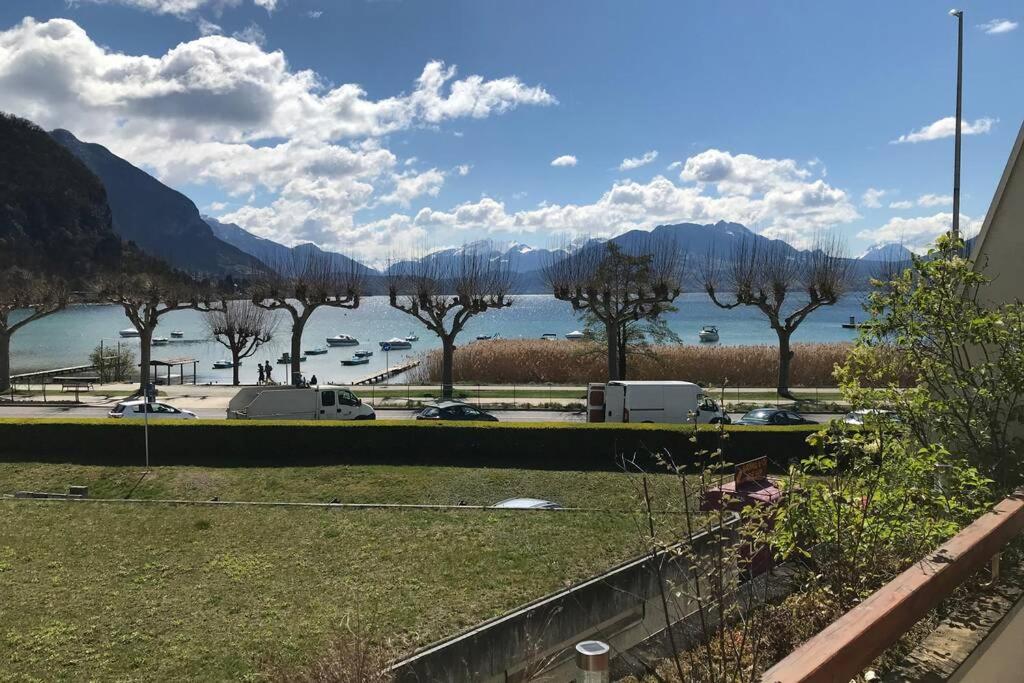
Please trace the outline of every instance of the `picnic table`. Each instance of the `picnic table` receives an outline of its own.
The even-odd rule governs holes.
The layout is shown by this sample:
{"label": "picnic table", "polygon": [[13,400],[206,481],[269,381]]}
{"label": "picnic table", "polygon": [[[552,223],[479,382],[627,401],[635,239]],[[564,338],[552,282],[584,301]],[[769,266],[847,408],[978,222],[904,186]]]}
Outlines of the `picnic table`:
{"label": "picnic table", "polygon": [[79,392],[83,390],[88,391],[93,389],[93,384],[99,381],[99,376],[90,376],[79,375],[75,376],[57,376],[53,378],[55,383],[60,383],[62,392],[70,390],[75,390],[75,401],[79,401]]}

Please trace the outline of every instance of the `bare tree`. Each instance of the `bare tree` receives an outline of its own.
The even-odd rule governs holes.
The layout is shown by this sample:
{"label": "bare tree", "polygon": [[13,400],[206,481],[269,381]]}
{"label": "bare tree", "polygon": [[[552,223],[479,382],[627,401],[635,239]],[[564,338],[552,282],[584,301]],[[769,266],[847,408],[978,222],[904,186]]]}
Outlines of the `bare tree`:
{"label": "bare tree", "polygon": [[[807,252],[795,252],[782,242],[745,240],[736,245],[725,264],[711,252],[707,255],[702,272],[703,285],[711,300],[722,309],[732,309],[741,306],[754,306],[767,317],[771,327],[777,334],[779,345],[778,395],[792,399],[789,384],[790,367],[794,354],[791,348],[791,336],[809,314],[821,307],[836,304],[845,292],[850,261],[842,255],[842,246],[837,239],[822,238]],[[790,294],[803,294],[799,300],[790,300]],[[731,292],[731,300],[723,299],[723,292]]]}
{"label": "bare tree", "polygon": [[140,344],[140,378],[139,391],[143,392],[150,379],[153,334],[161,317],[174,311],[189,309],[210,310],[217,304],[211,303],[210,294],[202,283],[180,274],[121,274],[100,280],[98,291],[98,298],[120,305],[139,336]]}
{"label": "bare tree", "polygon": [[290,257],[268,264],[272,270],[254,276],[250,299],[255,305],[267,310],[285,310],[291,317],[290,369],[292,384],[298,383],[300,375],[300,363],[303,330],[308,320],[319,307],[330,307],[348,309],[358,308],[364,284],[364,276],[357,263],[350,260],[346,266],[340,266],[327,255],[320,252],[308,252],[301,254],[292,251]]}
{"label": "bare tree", "polygon": [[390,305],[416,318],[440,338],[442,345],[442,394],[446,399],[452,397],[454,351],[456,338],[470,318],[490,310],[508,307],[514,304],[510,294],[515,282],[514,274],[508,262],[489,257],[488,248],[467,248],[451,259],[420,258],[391,264],[388,269]]}
{"label": "bare tree", "polygon": [[[10,386],[10,347],[11,337],[22,327],[65,308],[68,302],[68,290],[62,282],[38,277],[18,267],[0,272],[0,391],[6,391]],[[20,310],[26,312],[18,318],[12,321],[12,313]]]}
{"label": "bare tree", "polygon": [[273,337],[277,324],[277,319],[273,312],[258,306],[249,301],[222,301],[218,308],[206,312],[205,317],[206,326],[211,335],[230,352],[233,365],[233,385],[240,385],[239,368],[242,359],[253,356],[261,345],[268,343]]}
{"label": "bare tree", "polygon": [[604,326],[609,380],[621,380],[620,337],[626,322],[656,317],[681,294],[684,254],[673,244],[656,244],[648,238],[630,253],[613,242],[584,248],[574,254],[546,263],[542,270],[543,276],[556,299],[569,302],[575,311],[588,315]]}

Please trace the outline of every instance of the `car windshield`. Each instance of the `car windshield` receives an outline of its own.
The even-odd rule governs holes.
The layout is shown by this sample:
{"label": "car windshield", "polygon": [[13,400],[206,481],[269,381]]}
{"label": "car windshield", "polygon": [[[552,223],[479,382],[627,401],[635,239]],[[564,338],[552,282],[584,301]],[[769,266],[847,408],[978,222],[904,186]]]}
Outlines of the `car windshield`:
{"label": "car windshield", "polygon": [[748,412],[742,419],[746,421],[757,421],[766,422],[771,418],[773,411],[761,409]]}
{"label": "car windshield", "polygon": [[438,415],[439,411],[437,407],[430,406],[425,408],[421,411],[420,415],[424,417],[435,417]]}
{"label": "car windshield", "polygon": [[123,413],[123,412],[125,408],[125,404],[121,403],[118,403],[112,410],[111,412],[114,413]]}

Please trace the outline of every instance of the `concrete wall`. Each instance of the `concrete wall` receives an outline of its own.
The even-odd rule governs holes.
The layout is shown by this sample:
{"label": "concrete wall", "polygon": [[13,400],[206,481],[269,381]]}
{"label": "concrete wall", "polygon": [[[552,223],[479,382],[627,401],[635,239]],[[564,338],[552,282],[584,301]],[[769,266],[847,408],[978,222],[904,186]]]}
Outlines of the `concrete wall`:
{"label": "concrete wall", "polygon": [[[528,680],[541,671],[545,681],[571,681],[575,673],[573,654],[575,644],[582,640],[594,638],[610,643],[614,657],[664,630],[668,624],[675,624],[694,611],[695,603],[685,595],[669,598],[669,620],[665,619],[660,587],[669,585],[686,586],[685,563],[678,559],[678,547],[659,553],[655,558],[647,557],[628,562],[573,588],[553,594],[455,637],[440,642],[396,664],[394,669],[398,682],[440,681],[448,683],[471,680],[498,682]],[[697,553],[710,552],[713,545],[708,534],[701,534],[692,545]]]}

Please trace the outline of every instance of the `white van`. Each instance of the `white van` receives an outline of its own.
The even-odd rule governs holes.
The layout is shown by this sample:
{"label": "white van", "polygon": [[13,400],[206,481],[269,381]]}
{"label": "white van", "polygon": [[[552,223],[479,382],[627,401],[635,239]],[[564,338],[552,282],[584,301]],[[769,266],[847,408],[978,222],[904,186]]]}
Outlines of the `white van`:
{"label": "white van", "polygon": [[697,423],[727,423],[731,420],[715,401],[706,395],[698,384],[682,381],[614,381],[606,383],[592,383],[588,385],[587,402],[587,422],[660,423],[693,423],[695,417]]}
{"label": "white van", "polygon": [[375,410],[370,406],[365,404],[346,387],[319,387],[299,388],[288,386],[258,386],[242,388],[231,400],[227,409],[227,419],[308,420],[356,420],[375,419]]}

